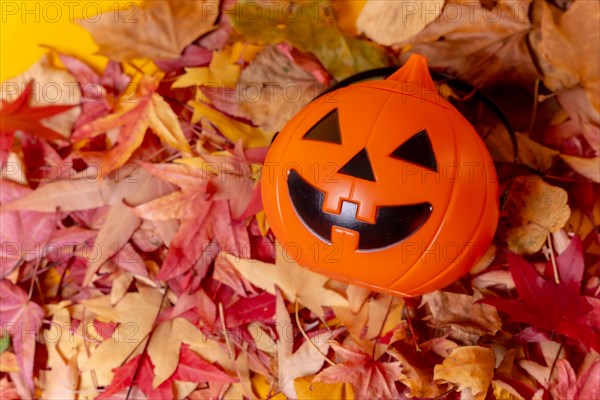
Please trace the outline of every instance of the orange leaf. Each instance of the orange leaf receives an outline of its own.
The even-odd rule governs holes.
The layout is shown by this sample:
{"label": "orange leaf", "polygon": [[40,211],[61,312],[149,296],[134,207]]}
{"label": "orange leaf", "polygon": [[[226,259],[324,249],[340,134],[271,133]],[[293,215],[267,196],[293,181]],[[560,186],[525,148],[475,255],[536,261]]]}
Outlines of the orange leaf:
{"label": "orange leaf", "polygon": [[118,128],[119,134],[116,143],[104,158],[101,174],[105,175],[125,164],[132,154],[142,143],[147,129],[151,128],[163,143],[185,153],[192,152],[179,124],[177,116],[160,95],[156,93],[157,84],[153,78],[144,75],[140,83],[140,91],[134,99],[128,99],[121,106],[121,110],[92,122],[78,129],[73,135],[80,137],[89,137]]}

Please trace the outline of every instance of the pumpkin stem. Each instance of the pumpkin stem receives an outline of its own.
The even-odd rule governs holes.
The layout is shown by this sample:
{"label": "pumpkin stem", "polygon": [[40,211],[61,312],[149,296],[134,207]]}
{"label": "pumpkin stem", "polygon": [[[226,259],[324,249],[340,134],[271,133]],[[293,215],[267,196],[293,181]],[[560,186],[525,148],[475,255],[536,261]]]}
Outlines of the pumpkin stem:
{"label": "pumpkin stem", "polygon": [[412,54],[406,63],[397,71],[386,79],[389,80],[405,83],[417,84],[427,91],[436,91],[436,88],[432,78],[429,72],[427,58],[419,54]]}

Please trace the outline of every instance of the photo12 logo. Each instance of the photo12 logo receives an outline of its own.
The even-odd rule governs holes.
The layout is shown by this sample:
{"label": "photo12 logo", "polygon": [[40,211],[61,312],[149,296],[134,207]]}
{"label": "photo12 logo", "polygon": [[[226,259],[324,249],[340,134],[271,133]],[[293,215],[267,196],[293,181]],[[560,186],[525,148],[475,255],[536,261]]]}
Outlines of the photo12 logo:
{"label": "photo12 logo", "polygon": [[81,20],[94,23],[99,21],[103,12],[114,11],[113,16],[115,23],[135,23],[139,22],[137,17],[141,7],[136,2],[122,3],[116,2],[78,1],[0,1],[1,23],[17,22],[24,23],[39,23],[43,22],[50,23],[68,22],[72,23]]}

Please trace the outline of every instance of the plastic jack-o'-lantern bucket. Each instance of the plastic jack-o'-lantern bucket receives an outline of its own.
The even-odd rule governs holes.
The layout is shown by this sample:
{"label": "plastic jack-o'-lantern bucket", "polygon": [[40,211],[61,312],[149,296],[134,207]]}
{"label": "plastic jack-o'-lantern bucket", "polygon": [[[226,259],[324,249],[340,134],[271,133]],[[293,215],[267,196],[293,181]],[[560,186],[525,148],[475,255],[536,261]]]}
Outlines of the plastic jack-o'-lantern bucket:
{"label": "plastic jack-o'-lantern bucket", "polygon": [[336,279],[401,296],[415,296],[444,287],[464,275],[483,254],[493,239],[499,215],[499,187],[493,162],[480,136],[459,111],[439,94],[430,75],[425,57],[413,55],[406,64],[387,79],[365,81],[330,92],[309,104],[288,123],[273,143],[266,159],[262,180],[263,201],[268,221],[276,237],[290,256],[303,266]]}

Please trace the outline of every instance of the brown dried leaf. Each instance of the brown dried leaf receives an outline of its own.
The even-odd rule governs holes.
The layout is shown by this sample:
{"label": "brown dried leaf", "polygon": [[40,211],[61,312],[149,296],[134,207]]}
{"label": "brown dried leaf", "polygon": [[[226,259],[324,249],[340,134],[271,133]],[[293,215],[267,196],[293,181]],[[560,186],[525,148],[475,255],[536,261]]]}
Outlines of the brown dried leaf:
{"label": "brown dried leaf", "polygon": [[600,23],[600,4],[596,1],[577,1],[565,12],[556,19],[554,10],[547,2],[541,2],[541,29],[532,36],[532,47],[536,52],[539,64],[544,74],[544,82],[551,90],[559,92],[558,101],[581,128],[582,133],[596,154],[600,153],[600,33],[598,27]]}
{"label": "brown dried leaf", "polygon": [[164,59],[175,59],[179,57],[186,46],[199,37],[213,29],[214,23],[219,13],[219,0],[184,1],[153,0],[144,2],[141,8],[134,8],[133,14],[131,9],[103,14],[97,18],[80,20],[77,22],[91,33],[96,43],[100,48],[99,52],[116,61],[125,61],[137,58]]}
{"label": "brown dried leaf", "polygon": [[483,297],[477,290],[472,296],[467,295],[441,291],[437,291],[423,295],[421,305],[427,305],[431,313],[430,321],[434,327],[441,329],[444,333],[448,333],[449,337],[468,344],[475,344],[478,340],[480,336],[487,334],[495,334],[502,326],[500,318],[495,308],[490,305],[475,303]]}
{"label": "brown dried leaf", "polygon": [[409,39],[420,32],[424,27],[436,19],[440,14],[444,5],[445,0],[423,0],[419,1],[409,0],[402,0],[390,2],[385,2],[378,0],[368,0],[358,18],[356,22],[357,30],[376,42],[386,46],[392,46]]}
{"label": "brown dried leaf", "polygon": [[242,72],[241,77],[237,85],[237,90],[241,103],[242,110],[246,112],[252,121],[266,131],[280,131],[288,121],[304,106],[318,95],[324,88],[314,76],[294,63],[275,46],[268,46],[256,58],[254,62]]}
{"label": "brown dried leaf", "polygon": [[511,290],[515,288],[514,281],[509,271],[505,270],[493,270],[479,275],[472,280],[471,284],[475,287],[481,290],[486,289],[490,287],[497,287],[503,290]]}
{"label": "brown dried leaf", "polygon": [[428,57],[430,67],[449,68],[456,75],[472,83],[483,84],[493,81],[501,81],[505,84],[510,81],[531,86],[537,77],[537,73],[527,47],[526,39],[531,28],[527,10],[532,0],[499,0],[494,7],[490,10],[473,1],[452,0],[447,1],[440,17],[428,25],[418,34],[410,39],[399,44],[409,50],[400,57],[405,61],[413,52]]}
{"label": "brown dried leaf", "polygon": [[570,215],[570,209],[567,203],[568,195],[566,191],[560,188],[547,184],[539,176],[523,176],[516,178],[506,208],[507,218],[501,222],[498,235],[507,242],[509,250],[518,254],[532,254],[540,250],[547,239],[549,233],[557,232],[565,225]]}
{"label": "brown dried leaf", "polygon": [[433,380],[433,371],[430,369],[425,369],[415,363],[411,363],[410,359],[396,349],[390,349],[388,353],[401,362],[402,373],[399,379],[402,383],[408,387],[410,391],[408,394],[410,397],[427,398],[435,398],[443,394],[445,390]]}
{"label": "brown dried leaf", "polygon": [[541,2],[541,39],[537,46],[539,61],[544,73],[544,82],[552,91],[559,91],[570,89],[579,84],[583,85],[590,101],[596,110],[600,110],[600,31],[598,27],[600,23],[600,3],[596,1],[575,1],[567,11],[556,22],[551,6],[545,2]]}
{"label": "brown dried leaf", "polygon": [[[517,133],[519,163],[526,165],[539,171],[543,172],[551,168],[554,162],[554,157],[559,155],[558,151],[542,145],[532,140],[525,133]],[[504,125],[499,125],[491,130],[490,134],[486,136],[485,142],[489,149],[493,159],[496,161],[509,162],[513,162],[513,148],[508,134]]]}

